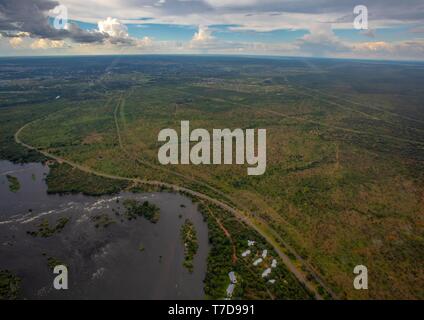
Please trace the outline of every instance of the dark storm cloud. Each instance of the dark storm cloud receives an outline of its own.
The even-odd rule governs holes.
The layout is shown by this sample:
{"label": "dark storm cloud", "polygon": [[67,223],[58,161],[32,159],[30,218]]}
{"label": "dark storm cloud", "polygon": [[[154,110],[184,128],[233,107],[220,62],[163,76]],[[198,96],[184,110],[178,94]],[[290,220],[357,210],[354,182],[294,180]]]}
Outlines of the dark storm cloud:
{"label": "dark storm cloud", "polygon": [[71,23],[68,25],[68,29],[55,29],[49,24],[47,12],[59,5],[60,2],[48,0],[0,0],[0,31],[3,36],[16,36],[19,32],[23,33],[27,33],[32,37],[45,38],[53,40],[61,40],[67,38],[80,43],[87,43],[102,42],[108,35],[98,32],[88,32]]}
{"label": "dark storm cloud", "polygon": [[69,38],[76,42],[81,43],[89,43],[102,42],[107,38],[109,38],[109,35],[104,33],[96,32],[89,32],[82,29],[78,26],[76,24],[70,23],[68,25],[68,29],[66,30],[68,33],[67,38]]}

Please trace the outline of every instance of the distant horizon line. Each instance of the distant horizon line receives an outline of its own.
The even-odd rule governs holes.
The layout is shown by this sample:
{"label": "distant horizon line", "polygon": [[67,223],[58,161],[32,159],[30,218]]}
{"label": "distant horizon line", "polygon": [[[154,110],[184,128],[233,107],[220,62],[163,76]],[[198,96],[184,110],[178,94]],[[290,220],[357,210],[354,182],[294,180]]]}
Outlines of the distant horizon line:
{"label": "distant horizon line", "polygon": [[240,54],[242,53],[233,54],[229,53],[225,54],[218,53],[214,54],[190,53],[134,53],[120,54],[66,54],[36,55],[0,55],[0,59],[27,58],[61,58],[98,57],[126,57],[149,56],[160,56],[167,57],[184,56],[191,57],[189,56],[202,57],[233,57],[246,58],[281,59],[306,59],[329,60],[341,60],[369,62],[406,63],[415,63],[424,64],[424,60],[393,59],[375,58],[361,58],[333,57],[321,56],[323,57],[315,56],[295,56],[256,54]]}

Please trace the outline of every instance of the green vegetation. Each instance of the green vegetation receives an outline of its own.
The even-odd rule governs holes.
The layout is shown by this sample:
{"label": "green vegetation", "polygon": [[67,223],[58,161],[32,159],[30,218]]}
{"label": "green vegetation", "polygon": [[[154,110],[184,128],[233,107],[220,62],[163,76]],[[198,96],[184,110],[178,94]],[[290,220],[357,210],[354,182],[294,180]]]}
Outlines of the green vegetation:
{"label": "green vegetation", "polygon": [[189,220],[187,219],[182,226],[180,232],[181,238],[184,245],[185,250],[183,266],[190,272],[193,272],[194,265],[193,264],[193,259],[197,252],[198,248],[198,244],[197,235],[194,224]]}
{"label": "green vegetation", "polygon": [[92,196],[108,195],[117,193],[127,187],[128,183],[124,181],[110,179],[97,176],[93,174],[89,174],[81,171],[73,169],[69,164],[58,164],[56,163],[50,166],[50,171],[46,180],[48,187],[48,193],[57,193],[61,194],[70,193],[81,193]]}
{"label": "green vegetation", "polygon": [[98,214],[100,215],[95,215],[90,218],[92,222],[96,223],[95,224],[95,228],[106,228],[110,226],[111,225],[116,223],[116,221],[111,218],[108,214]]}
{"label": "green vegetation", "polygon": [[[114,57],[79,58],[58,58],[57,63],[51,64],[48,58],[15,60],[0,66],[3,77],[0,107],[0,158],[20,162],[44,157],[15,143],[13,134],[25,125],[19,136],[23,142],[80,165],[109,175],[175,184],[210,196],[238,208],[276,245],[290,257],[299,269],[313,270],[340,299],[424,299],[422,275],[423,227],[424,157],[423,64],[404,62],[396,63],[318,59],[277,59],[204,57],[123,57],[112,73],[96,82]],[[159,130],[166,128],[178,129],[181,120],[190,120],[191,128],[267,128],[267,172],[261,177],[246,176],[246,167],[233,165],[213,166],[160,166],[157,161]],[[63,164],[54,164],[48,179],[49,192],[82,192],[88,194],[116,193],[124,189],[140,192],[150,189],[167,190],[92,176]],[[230,271],[231,242],[212,219],[210,229],[221,233],[217,252],[212,249],[210,257],[213,281],[207,280],[207,293],[213,297],[222,297],[228,278],[224,272]],[[363,264],[373,271],[373,290],[357,291],[352,287],[352,270],[358,264]],[[238,295],[245,297],[270,297],[261,285],[256,296],[250,281],[243,280]],[[303,296],[300,289],[293,292],[281,289],[277,297]],[[248,233],[248,227],[227,223],[224,216],[219,218],[228,230],[238,227]],[[232,242],[239,249],[237,229]],[[247,270],[237,270],[243,279],[247,279]],[[295,289],[300,285],[286,279]]]}
{"label": "green vegetation", "polygon": [[65,265],[60,259],[53,257],[48,257],[47,260],[47,267],[48,265],[49,269],[54,270],[55,267],[59,265]]}
{"label": "green vegetation", "polygon": [[28,234],[34,237],[40,237],[47,238],[61,232],[65,227],[70,220],[70,218],[66,217],[62,217],[57,220],[55,227],[50,227],[49,221],[45,218],[38,226],[38,230],[36,231],[27,231],[27,235]]}
{"label": "green vegetation", "polygon": [[0,300],[14,300],[18,298],[19,296],[20,287],[21,283],[21,279],[7,270],[0,270]]}
{"label": "green vegetation", "polygon": [[[27,149],[15,143],[13,134],[19,129],[20,124],[24,124],[25,121],[30,121],[31,117],[28,117],[29,114],[27,112],[25,115],[20,112],[12,111],[9,116],[4,114],[7,112],[2,112],[2,118],[0,118],[0,159],[8,160],[17,163],[43,162],[47,159],[42,155],[36,151]],[[13,118],[13,122],[9,121]]]}
{"label": "green vegetation", "polygon": [[15,177],[10,175],[8,175],[6,176],[9,183],[9,189],[10,191],[15,193],[19,191],[20,189],[20,184],[18,178]]}
{"label": "green vegetation", "polygon": [[150,221],[150,222],[155,224],[159,221],[160,215],[160,209],[156,206],[154,204],[150,204],[147,200],[142,203],[133,199],[127,199],[122,202],[126,210],[125,215],[128,220],[138,219],[136,217],[143,217]]}
{"label": "green vegetation", "polygon": [[[199,205],[199,209],[203,215],[207,222],[209,230],[209,240],[211,247],[207,267],[207,274],[205,280],[205,292],[208,298],[213,299],[221,299],[226,297],[226,290],[229,283],[228,273],[232,271],[236,271],[238,283],[233,298],[248,299],[313,299],[313,295],[301,284],[297,280],[294,276],[284,265],[277,255],[257,232],[250,229],[247,225],[236,218],[230,213],[214,205],[211,205],[201,201]],[[252,265],[253,257],[245,258],[241,258],[241,253],[248,249],[247,244],[248,240],[255,241],[255,250],[260,253],[264,249],[268,249],[269,255],[278,261],[278,266],[273,270],[271,278],[275,280],[274,284],[267,283],[268,278],[264,279],[261,275],[263,270],[266,268],[266,263],[257,268]],[[222,229],[225,228],[226,232]]]}

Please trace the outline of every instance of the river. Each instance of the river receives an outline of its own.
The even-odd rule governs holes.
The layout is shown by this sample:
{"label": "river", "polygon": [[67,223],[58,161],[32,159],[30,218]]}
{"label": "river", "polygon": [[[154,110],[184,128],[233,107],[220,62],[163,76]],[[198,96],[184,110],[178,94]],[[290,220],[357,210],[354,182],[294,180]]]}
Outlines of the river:
{"label": "river", "polygon": [[[19,165],[6,161],[0,161],[0,270],[8,269],[22,279],[21,297],[25,299],[204,299],[203,285],[209,248],[207,226],[197,208],[190,199],[179,194],[169,193],[121,193],[113,196],[91,197],[79,194],[73,195],[48,195],[45,180],[49,168],[39,163]],[[121,202],[126,199],[135,199],[141,201],[148,201],[160,207],[160,219],[156,225],[143,218],[129,221],[121,214],[125,211]],[[184,247],[180,237],[180,228],[186,219],[192,220],[197,233],[199,249],[194,259],[194,270],[191,274],[183,267]],[[53,286],[54,274],[47,262],[50,257],[60,261],[68,267],[69,283],[69,290],[55,290]],[[40,224],[46,219],[52,227],[62,217],[70,218],[64,229],[47,238],[31,236],[27,231],[37,231]],[[106,214],[114,223],[106,227],[96,227],[93,217]],[[6,174],[14,175],[19,181],[21,186],[18,192],[10,191]]]}

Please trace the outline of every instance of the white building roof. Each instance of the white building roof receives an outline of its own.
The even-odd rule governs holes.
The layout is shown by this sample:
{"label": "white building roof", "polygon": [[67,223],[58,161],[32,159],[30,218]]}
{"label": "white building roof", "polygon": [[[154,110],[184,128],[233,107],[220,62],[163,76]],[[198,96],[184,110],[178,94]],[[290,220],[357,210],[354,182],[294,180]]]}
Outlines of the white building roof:
{"label": "white building roof", "polygon": [[248,240],[248,245],[249,247],[254,245],[255,243],[255,241]]}
{"label": "white building roof", "polygon": [[248,250],[242,253],[243,258],[244,257],[245,257],[251,254],[251,252],[252,251]]}
{"label": "white building roof", "polygon": [[237,279],[234,272],[233,271],[228,274],[230,279],[231,283],[235,284],[237,283]]}
{"label": "white building roof", "polygon": [[264,249],[262,253],[262,257],[264,260],[267,256],[268,251],[266,249],[265,250]]}
{"label": "white building roof", "polygon": [[262,277],[265,278],[266,277],[271,273],[272,269],[270,268],[266,269],[262,274]]}
{"label": "white building roof", "polygon": [[276,268],[277,266],[277,260],[275,259],[272,260],[272,265],[271,266],[272,268]]}
{"label": "white building roof", "polygon": [[235,285],[234,284],[230,284],[227,288],[226,293],[227,291],[227,297],[232,297],[235,287]]}
{"label": "white building roof", "polygon": [[260,258],[258,259],[252,263],[254,264],[252,265],[256,266],[260,264],[263,260],[264,259]]}

